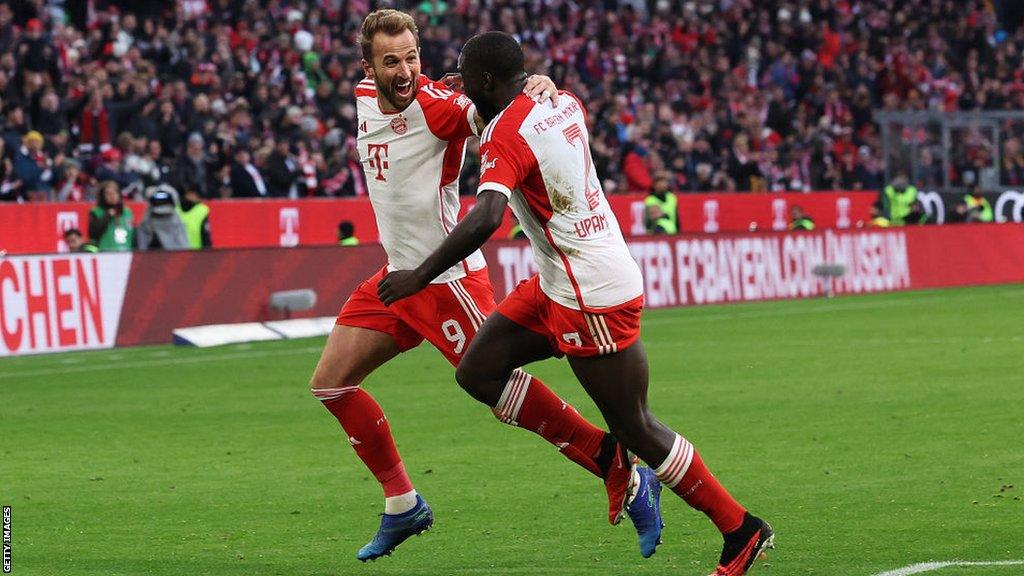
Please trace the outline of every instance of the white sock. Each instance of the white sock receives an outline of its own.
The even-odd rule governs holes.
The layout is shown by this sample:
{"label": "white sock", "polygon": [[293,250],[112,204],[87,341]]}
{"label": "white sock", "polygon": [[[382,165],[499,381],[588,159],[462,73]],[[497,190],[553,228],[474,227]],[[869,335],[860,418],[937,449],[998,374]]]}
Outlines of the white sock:
{"label": "white sock", "polygon": [[630,483],[632,487],[631,488],[630,492],[627,496],[627,505],[631,504],[635,499],[640,490],[640,481],[641,481],[638,469],[634,468],[631,478]]}
{"label": "white sock", "polygon": [[394,515],[401,514],[415,508],[417,501],[417,492],[411,489],[409,492],[395,496],[385,498],[385,514]]}

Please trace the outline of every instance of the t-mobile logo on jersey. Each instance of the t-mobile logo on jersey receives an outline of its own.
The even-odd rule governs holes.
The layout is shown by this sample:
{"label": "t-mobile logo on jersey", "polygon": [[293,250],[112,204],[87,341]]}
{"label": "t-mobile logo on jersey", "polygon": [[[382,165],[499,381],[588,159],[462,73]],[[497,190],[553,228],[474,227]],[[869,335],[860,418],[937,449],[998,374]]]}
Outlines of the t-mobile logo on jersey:
{"label": "t-mobile logo on jersey", "polygon": [[376,180],[381,181],[386,181],[384,174],[384,170],[388,169],[389,165],[387,158],[389,144],[368,144],[368,153],[370,158],[368,163],[371,169],[377,170]]}

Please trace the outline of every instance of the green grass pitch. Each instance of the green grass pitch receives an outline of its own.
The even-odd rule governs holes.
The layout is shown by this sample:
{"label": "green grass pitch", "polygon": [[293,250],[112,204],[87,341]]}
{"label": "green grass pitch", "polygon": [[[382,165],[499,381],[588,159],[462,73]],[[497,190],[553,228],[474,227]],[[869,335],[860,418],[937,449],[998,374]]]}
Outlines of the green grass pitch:
{"label": "green grass pitch", "polygon": [[[710,522],[664,491],[665,541],[653,559],[640,559],[631,525],[608,526],[602,485],[532,434],[504,426],[457,388],[442,357],[426,345],[404,355],[372,376],[366,385],[385,408],[413,481],[435,509],[434,530],[401,546],[392,557],[362,566],[353,554],[375,531],[382,502],[379,488],[349,448],[338,424],[308,392],[307,381],[323,343],[322,339],[202,349],[154,347],[0,360],[0,503],[12,506],[13,573],[75,575],[453,575],[672,574],[702,576],[712,571],[721,543]],[[740,501],[775,524],[778,548],[752,574],[866,576],[927,560],[1024,560],[1024,285],[654,311],[645,315],[644,337],[651,362],[651,403],[657,415],[695,443],[709,466]],[[602,421],[563,362],[550,361],[529,368],[596,422]],[[1024,566],[942,569],[937,576],[1012,576],[1024,573]]]}

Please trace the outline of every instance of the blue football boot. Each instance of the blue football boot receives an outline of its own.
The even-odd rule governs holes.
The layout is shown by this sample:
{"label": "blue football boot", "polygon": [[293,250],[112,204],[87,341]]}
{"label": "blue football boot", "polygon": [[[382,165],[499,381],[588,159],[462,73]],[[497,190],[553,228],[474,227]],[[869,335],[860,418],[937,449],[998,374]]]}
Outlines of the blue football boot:
{"label": "blue football boot", "polygon": [[654,554],[658,545],[662,543],[661,536],[664,525],[660,509],[660,499],[661,485],[654,473],[649,467],[644,466],[636,468],[639,478],[634,497],[626,507],[626,511],[636,529],[642,556],[647,559]]}
{"label": "blue football boot", "polygon": [[396,547],[413,535],[418,535],[430,529],[433,523],[433,517],[432,510],[422,497],[417,494],[417,503],[411,510],[397,515],[382,514],[380,526],[373,539],[359,550],[356,555],[357,559],[364,562],[390,555]]}

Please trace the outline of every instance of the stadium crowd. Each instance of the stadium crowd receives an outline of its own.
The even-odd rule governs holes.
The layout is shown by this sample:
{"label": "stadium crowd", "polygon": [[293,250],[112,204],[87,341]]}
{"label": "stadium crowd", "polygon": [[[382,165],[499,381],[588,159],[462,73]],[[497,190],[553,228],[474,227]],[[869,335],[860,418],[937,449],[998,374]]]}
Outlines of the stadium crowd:
{"label": "stadium crowd", "polygon": [[[356,36],[361,18],[373,8],[389,4],[412,11],[420,24],[423,72],[434,79],[455,68],[460,45],[475,32],[496,29],[516,34],[526,49],[529,67],[582,96],[591,114],[594,160],[609,192],[650,192],[656,185],[678,191],[746,191],[878,189],[884,185],[879,133],[871,110],[995,110],[1024,108],[1024,28],[998,18],[1000,3],[987,0],[766,0],[570,2],[513,0],[389,3],[360,0],[195,0],[127,3],[92,0],[82,22],[76,24],[62,0],[0,3],[0,199],[11,201],[95,201],[101,189],[115,188],[125,197],[138,197],[146,187],[162,182],[204,198],[338,196],[366,194],[355,142],[354,86],[363,76]],[[1024,145],[1012,138],[1004,143],[1003,183],[1024,183]],[[473,155],[463,177],[467,194],[476,189]]]}

